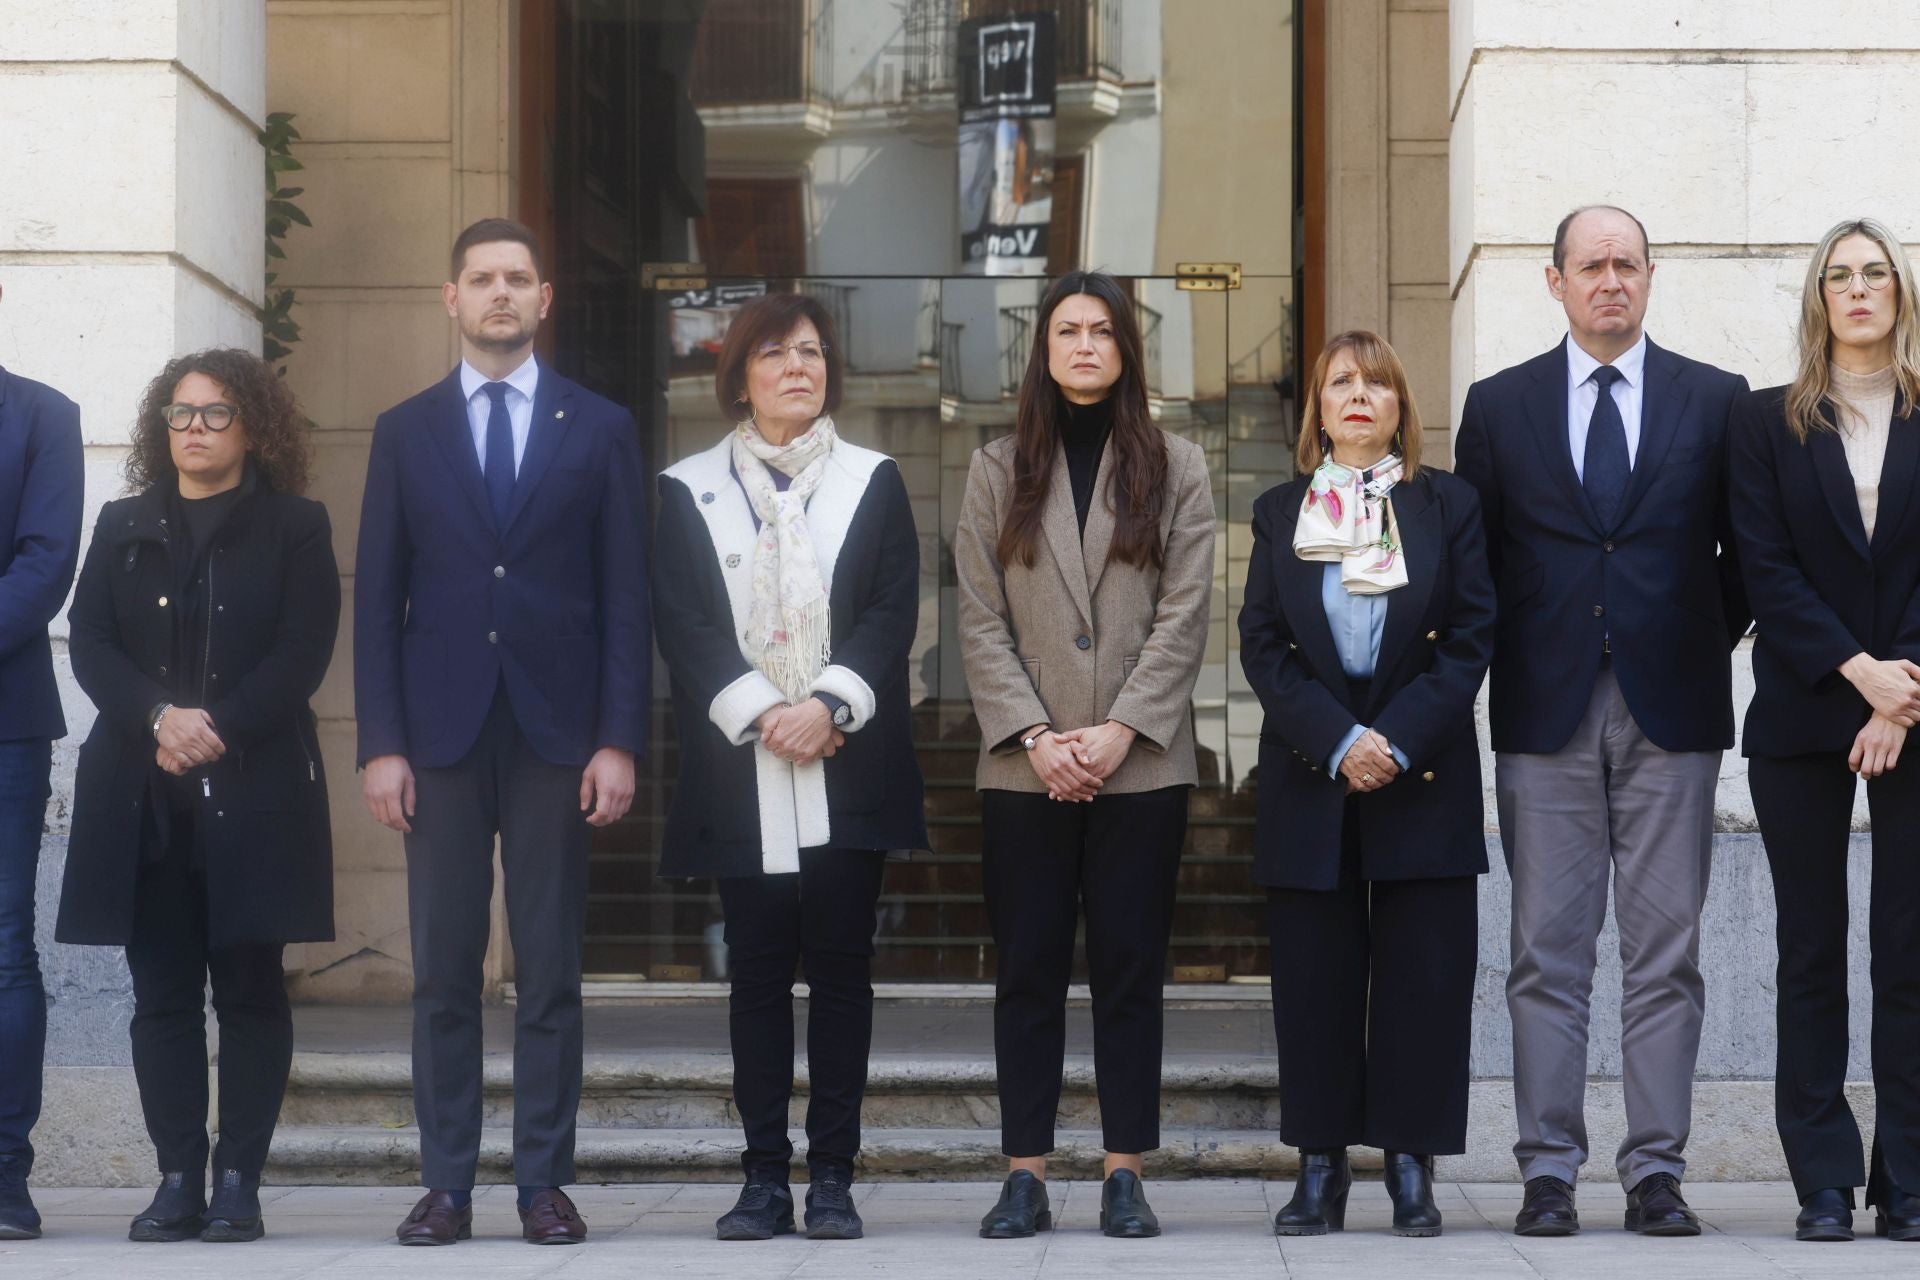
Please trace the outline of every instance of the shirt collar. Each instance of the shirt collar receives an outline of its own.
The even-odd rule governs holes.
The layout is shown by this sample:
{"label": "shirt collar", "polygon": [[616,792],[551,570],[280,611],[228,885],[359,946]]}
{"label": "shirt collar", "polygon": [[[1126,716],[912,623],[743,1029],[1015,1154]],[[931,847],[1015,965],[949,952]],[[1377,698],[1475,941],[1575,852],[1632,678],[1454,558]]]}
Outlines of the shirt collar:
{"label": "shirt collar", "polygon": [[[539,376],[539,368],[535,358],[530,351],[524,362],[501,381],[531,401],[536,390]],[[463,359],[460,366],[460,377],[463,396],[470,403],[491,380]]]}
{"label": "shirt collar", "polygon": [[[1644,329],[1635,344],[1611,363],[1629,387],[1641,387],[1648,341]],[[1577,387],[1585,383],[1602,363],[1587,353],[1569,334],[1566,343],[1570,387]]]}

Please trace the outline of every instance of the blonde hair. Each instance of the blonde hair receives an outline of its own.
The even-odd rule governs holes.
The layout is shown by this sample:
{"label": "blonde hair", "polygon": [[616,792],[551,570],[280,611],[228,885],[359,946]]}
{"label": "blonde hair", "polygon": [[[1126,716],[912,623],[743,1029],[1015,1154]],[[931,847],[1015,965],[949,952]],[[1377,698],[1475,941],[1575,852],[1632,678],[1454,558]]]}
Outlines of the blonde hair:
{"label": "blonde hair", "polygon": [[1840,221],[1824,235],[1811,257],[1804,282],[1797,337],[1797,369],[1785,399],[1787,425],[1798,441],[1805,442],[1811,431],[1837,430],[1824,402],[1838,398],[1832,389],[1830,371],[1832,339],[1823,279],[1830,255],[1838,241],[1857,234],[1877,242],[1895,276],[1896,294],[1892,338],[1895,378],[1904,412],[1920,401],[1920,311],[1916,310],[1915,281],[1912,267],[1899,238],[1885,225],[1872,217]]}
{"label": "blonde hair", "polygon": [[1349,330],[1331,337],[1317,359],[1306,387],[1300,430],[1296,448],[1296,464],[1301,474],[1310,474],[1319,468],[1324,456],[1320,410],[1320,398],[1332,359],[1342,351],[1351,351],[1363,377],[1390,383],[1396,395],[1401,413],[1395,451],[1404,459],[1403,479],[1412,479],[1419,471],[1421,431],[1419,415],[1401,361],[1389,343],[1378,334],[1367,330]]}

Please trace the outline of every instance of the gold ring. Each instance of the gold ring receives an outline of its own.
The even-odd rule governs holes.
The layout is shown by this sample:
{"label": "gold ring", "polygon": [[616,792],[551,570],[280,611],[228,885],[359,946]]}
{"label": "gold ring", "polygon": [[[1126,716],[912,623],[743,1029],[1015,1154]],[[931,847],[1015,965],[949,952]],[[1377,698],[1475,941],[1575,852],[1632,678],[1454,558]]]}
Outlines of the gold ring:
{"label": "gold ring", "polygon": [[1363,773],[1362,778],[1363,781],[1370,782],[1374,779],[1372,773]]}

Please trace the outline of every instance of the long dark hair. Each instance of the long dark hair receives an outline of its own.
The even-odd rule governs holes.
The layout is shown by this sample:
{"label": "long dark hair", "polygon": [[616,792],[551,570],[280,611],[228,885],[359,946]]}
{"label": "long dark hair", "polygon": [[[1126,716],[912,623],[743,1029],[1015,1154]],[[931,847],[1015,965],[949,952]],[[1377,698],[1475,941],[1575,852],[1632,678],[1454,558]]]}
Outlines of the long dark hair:
{"label": "long dark hair", "polygon": [[1060,439],[1064,397],[1049,371],[1049,335],[1053,313],[1069,298],[1084,294],[1103,302],[1109,311],[1122,366],[1120,377],[1110,390],[1112,424],[1108,447],[1114,454],[1107,494],[1098,496],[1117,519],[1108,557],[1138,567],[1160,569],[1164,552],[1159,529],[1168,466],[1166,446],[1149,413],[1142,342],[1132,300],[1114,277],[1103,272],[1076,271],[1056,279],[1041,301],[1028,364],[1021,385],[1016,419],[1012,498],[996,550],[1003,568],[1017,561],[1032,567]]}
{"label": "long dark hair", "polygon": [[131,491],[142,492],[177,475],[170,451],[168,430],[161,409],[172,401],[178,383],[190,373],[201,373],[220,385],[236,410],[245,431],[249,456],[261,478],[276,492],[304,494],[308,483],[311,452],[310,428],[290,389],[267,362],[251,352],[234,348],[213,348],[173,358],[147,386],[137,412],[125,472]]}

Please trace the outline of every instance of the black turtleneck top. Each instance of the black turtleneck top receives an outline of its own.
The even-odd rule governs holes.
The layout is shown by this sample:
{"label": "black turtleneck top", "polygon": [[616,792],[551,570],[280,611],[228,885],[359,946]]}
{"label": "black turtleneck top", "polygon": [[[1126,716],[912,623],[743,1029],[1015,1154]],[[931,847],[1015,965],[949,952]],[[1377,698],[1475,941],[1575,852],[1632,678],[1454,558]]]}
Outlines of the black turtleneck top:
{"label": "black turtleneck top", "polygon": [[1103,453],[1112,428],[1113,398],[1110,394],[1106,399],[1090,405],[1078,405],[1062,397],[1059,403],[1062,441],[1066,456],[1079,529],[1083,537]]}

